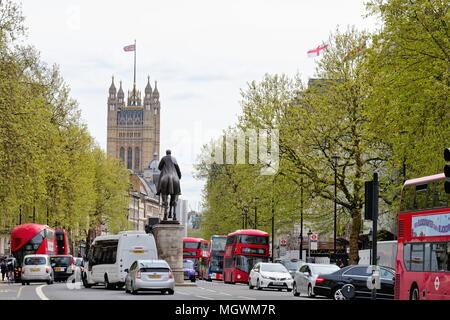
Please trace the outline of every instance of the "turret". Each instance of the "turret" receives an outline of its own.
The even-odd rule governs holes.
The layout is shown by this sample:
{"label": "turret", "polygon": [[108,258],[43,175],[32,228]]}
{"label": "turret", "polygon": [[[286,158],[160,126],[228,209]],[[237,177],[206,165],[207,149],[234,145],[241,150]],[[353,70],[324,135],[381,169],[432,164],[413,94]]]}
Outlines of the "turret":
{"label": "turret", "polygon": [[157,81],[155,81],[155,88],[153,92],[153,95],[152,96],[155,101],[158,100],[159,100],[159,92],[157,86]]}
{"label": "turret", "polygon": [[124,92],[122,88],[122,81],[120,81],[120,85],[119,90],[117,95],[118,101],[119,103],[123,103],[124,99]]}
{"label": "turret", "polygon": [[115,99],[116,97],[116,92],[117,92],[116,88],[114,84],[114,76],[112,76],[112,81],[111,85],[109,89],[109,98],[111,99]]}

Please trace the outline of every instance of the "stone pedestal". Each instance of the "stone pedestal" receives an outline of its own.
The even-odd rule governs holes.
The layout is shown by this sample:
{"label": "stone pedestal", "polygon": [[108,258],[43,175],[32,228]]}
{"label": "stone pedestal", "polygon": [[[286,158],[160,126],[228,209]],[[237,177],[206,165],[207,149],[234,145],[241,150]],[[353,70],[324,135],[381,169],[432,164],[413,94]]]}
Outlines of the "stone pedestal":
{"label": "stone pedestal", "polygon": [[165,260],[170,266],[174,274],[175,284],[180,284],[184,283],[183,260],[183,243],[182,239],[184,236],[184,227],[179,224],[158,224],[153,226],[152,231],[155,237],[159,259]]}

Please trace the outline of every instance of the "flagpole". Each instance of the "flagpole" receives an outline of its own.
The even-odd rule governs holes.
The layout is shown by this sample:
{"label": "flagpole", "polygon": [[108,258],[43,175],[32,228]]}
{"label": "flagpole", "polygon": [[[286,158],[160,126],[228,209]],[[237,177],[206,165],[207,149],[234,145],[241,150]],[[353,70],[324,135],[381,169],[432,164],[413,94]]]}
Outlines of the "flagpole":
{"label": "flagpole", "polygon": [[135,38],[134,47],[134,82],[133,91],[134,99],[136,102],[136,50],[137,52],[136,44],[136,40]]}

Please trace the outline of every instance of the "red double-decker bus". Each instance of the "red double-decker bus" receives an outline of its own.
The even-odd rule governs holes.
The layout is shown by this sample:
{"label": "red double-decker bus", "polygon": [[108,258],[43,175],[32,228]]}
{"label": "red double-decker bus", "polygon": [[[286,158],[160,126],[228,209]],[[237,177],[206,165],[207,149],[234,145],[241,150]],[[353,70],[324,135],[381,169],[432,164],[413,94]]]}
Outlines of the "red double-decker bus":
{"label": "red double-decker bus", "polygon": [[230,233],[227,237],[224,256],[224,273],[223,277],[225,283],[248,283],[249,274],[254,265],[259,262],[267,262],[269,259],[269,234],[259,230],[239,230],[233,233]]}
{"label": "red double-decker bus", "polygon": [[210,243],[209,260],[207,274],[207,279],[205,279],[209,281],[216,280],[223,280],[223,274],[224,254],[227,236],[217,235],[213,235],[211,238]]}
{"label": "red double-decker bus", "polygon": [[396,262],[395,289],[395,299],[406,300],[450,300],[450,195],[445,192],[444,188],[445,174],[439,174],[406,181],[403,188],[398,219],[398,244]]}
{"label": "red double-decker bus", "polygon": [[69,254],[69,249],[67,236],[65,230],[60,228],[56,229],[56,230],[46,225],[34,224],[24,224],[15,227],[11,233],[11,253],[16,259],[16,265],[15,276],[16,280],[20,279],[20,269],[25,255],[32,254],[46,254],[50,255],[59,254]]}
{"label": "red double-decker bus", "polygon": [[195,270],[199,279],[207,279],[207,268],[209,261],[209,243],[206,239],[190,237],[184,237],[183,240],[183,259],[187,259],[193,261]]}

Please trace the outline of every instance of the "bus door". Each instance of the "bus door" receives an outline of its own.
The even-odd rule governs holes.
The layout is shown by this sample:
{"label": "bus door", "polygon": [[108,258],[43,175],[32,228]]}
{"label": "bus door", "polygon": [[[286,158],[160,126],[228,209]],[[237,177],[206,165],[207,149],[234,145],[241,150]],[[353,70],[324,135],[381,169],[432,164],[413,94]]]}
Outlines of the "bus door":
{"label": "bus door", "polygon": [[426,293],[428,297],[425,297],[426,299],[439,300],[449,299],[450,295],[450,243],[444,243],[430,243],[425,245],[425,250],[426,254],[431,252],[431,271],[428,278],[426,282]]}

